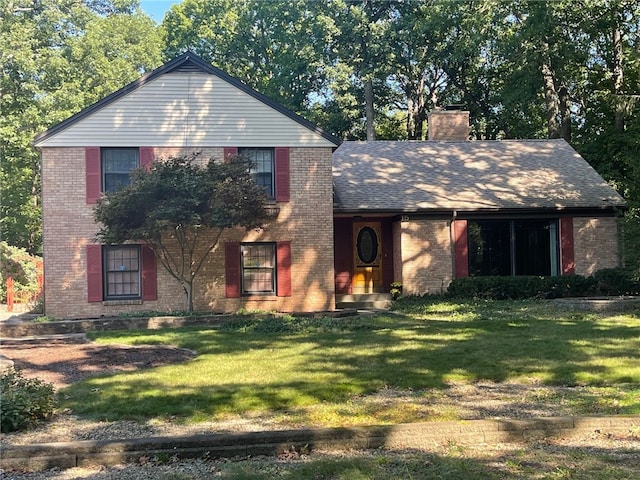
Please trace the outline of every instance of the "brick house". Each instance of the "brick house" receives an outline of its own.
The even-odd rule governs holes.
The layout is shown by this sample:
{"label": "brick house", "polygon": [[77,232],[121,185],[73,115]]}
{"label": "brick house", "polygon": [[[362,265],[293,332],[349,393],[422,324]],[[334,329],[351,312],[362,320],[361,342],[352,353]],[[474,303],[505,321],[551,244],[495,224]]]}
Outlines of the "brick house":
{"label": "brick house", "polygon": [[98,230],[92,211],[99,195],[127,181],[131,169],[178,155],[201,152],[201,158],[221,158],[230,153],[250,154],[256,163],[256,179],[264,186],[280,214],[261,231],[228,230],[200,274],[194,293],[195,310],[226,311],[249,309],[288,311],[330,310],[353,294],[370,295],[388,292],[392,281],[402,281],[406,293],[440,292],[454,277],[490,274],[558,274],[587,273],[618,264],[616,213],[625,203],[569,145],[562,141],[468,142],[468,112],[434,112],[429,120],[431,140],[427,142],[343,142],[188,52],[37,136],[33,143],[41,151],[45,304],[46,315],[61,318],[109,316],[134,311],[183,311],[185,298],[178,283],[158,264],[152,251],[144,245],[99,245],[93,241]]}
{"label": "brick house", "polygon": [[92,215],[97,196],[128,180],[130,169],[173,156],[201,152],[200,158],[222,158],[227,154],[238,152],[253,156],[256,164],[256,178],[263,183],[280,214],[265,229],[246,233],[242,230],[227,231],[201,272],[194,291],[195,310],[234,311],[240,308],[287,311],[314,311],[334,308],[332,193],[332,152],[340,141],[194,55],[186,53],[36,137],[34,143],[41,153],[42,175],[44,286],[46,315],[63,318],[108,316],[130,311],[182,311],[185,303],[181,287],[157,262],[153,252],[143,245],[97,245],[93,240],[98,230]]}
{"label": "brick house", "polygon": [[[402,282],[405,294],[439,293],[445,290],[453,278],[484,275],[589,275],[600,269],[619,266],[618,217],[625,204],[623,200],[565,140],[469,141],[469,112],[454,110],[433,111],[429,117],[429,141],[343,142],[334,154],[334,229],[336,288],[338,303],[348,295],[388,292],[392,281]],[[337,245],[352,245],[353,249],[339,249]]]}

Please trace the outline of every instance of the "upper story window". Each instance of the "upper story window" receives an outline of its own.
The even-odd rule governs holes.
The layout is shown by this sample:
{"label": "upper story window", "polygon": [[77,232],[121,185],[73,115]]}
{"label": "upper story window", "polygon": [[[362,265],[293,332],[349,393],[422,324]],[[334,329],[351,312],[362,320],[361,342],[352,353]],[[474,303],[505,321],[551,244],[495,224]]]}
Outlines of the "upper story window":
{"label": "upper story window", "polygon": [[251,173],[256,183],[264,188],[269,198],[275,198],[274,159],[274,148],[239,148],[238,153],[250,159],[253,165]]}
{"label": "upper story window", "polygon": [[102,192],[113,192],[130,183],[130,173],[140,166],[139,153],[139,148],[101,148]]}

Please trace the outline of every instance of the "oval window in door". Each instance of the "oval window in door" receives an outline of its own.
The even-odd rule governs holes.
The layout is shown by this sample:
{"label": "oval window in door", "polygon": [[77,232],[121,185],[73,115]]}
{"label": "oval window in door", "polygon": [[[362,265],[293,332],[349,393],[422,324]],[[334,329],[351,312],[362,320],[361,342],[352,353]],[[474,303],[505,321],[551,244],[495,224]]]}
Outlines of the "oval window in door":
{"label": "oval window in door", "polygon": [[364,227],[358,232],[357,243],[357,252],[360,261],[365,264],[371,264],[376,260],[378,253],[378,239],[375,231],[369,227]]}

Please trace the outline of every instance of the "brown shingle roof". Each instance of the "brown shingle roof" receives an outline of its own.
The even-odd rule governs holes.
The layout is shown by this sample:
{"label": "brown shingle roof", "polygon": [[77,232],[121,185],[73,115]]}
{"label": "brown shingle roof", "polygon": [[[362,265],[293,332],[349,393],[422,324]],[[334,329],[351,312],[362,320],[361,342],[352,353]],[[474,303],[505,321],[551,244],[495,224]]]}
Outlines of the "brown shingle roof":
{"label": "brown shingle roof", "polygon": [[561,139],[555,140],[436,142],[432,141],[400,141],[344,142],[333,154],[333,173],[335,196],[334,208],[336,212],[378,211],[385,212],[414,212],[440,210],[470,211],[508,209],[556,209],[577,208],[610,209],[614,207],[624,207],[625,202],[567,142]]}

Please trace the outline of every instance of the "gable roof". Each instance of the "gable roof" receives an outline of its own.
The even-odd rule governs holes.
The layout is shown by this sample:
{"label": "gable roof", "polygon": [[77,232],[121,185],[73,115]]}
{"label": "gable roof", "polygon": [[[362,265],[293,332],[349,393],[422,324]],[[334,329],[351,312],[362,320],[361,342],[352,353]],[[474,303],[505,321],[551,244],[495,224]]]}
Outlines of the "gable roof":
{"label": "gable roof", "polygon": [[[192,82],[188,84],[191,90],[184,94],[186,98],[180,98],[164,105],[164,110],[153,111],[153,104],[146,118],[141,112],[138,118],[131,118],[128,125],[139,124],[150,118],[155,118],[156,123],[162,118],[176,117],[180,113],[190,121],[201,121],[200,125],[192,126],[191,131],[199,127],[203,129],[221,125],[229,116],[211,120],[213,113],[210,105],[201,105],[212,95],[235,94],[239,92],[244,95],[241,99],[236,95],[225,104],[225,115],[237,109],[239,101],[252,101],[251,106],[261,108],[261,118],[266,119],[265,124],[273,123],[273,112],[300,131],[306,131],[307,137],[301,142],[308,143],[311,134],[315,143],[322,142],[326,145],[336,146],[340,144],[340,140],[297,114],[246,85],[218,68],[213,66],[190,51],[179,56],[79,112],[35,137],[33,143],[37,146],[57,146],[68,145],[62,140],[55,141],[56,137],[67,135],[67,142],[71,135],[69,130],[73,128],[77,130],[80,123],[103,116],[121,114],[120,104],[129,100],[141,89],[150,85],[164,77],[182,79],[188,75],[213,76],[220,80],[214,87],[210,84]],[[158,91],[149,103],[165,100],[159,97],[165,92],[174,93],[170,88],[175,88],[176,82],[168,81],[158,86]],[[140,110],[140,98],[136,97],[135,101],[139,105],[131,105],[126,114]],[[194,88],[203,90],[201,98],[197,99],[201,104],[194,103]],[[122,139],[122,131],[115,126],[107,125]],[[167,130],[166,126],[159,127],[148,124],[147,129]],[[246,124],[242,124],[236,120],[236,124],[246,129]],[[73,135],[87,136],[82,131]],[[93,129],[99,129],[102,125],[98,125]],[[226,88],[222,94],[221,87]],[[182,89],[184,84],[178,84]]]}
{"label": "gable roof", "polygon": [[488,212],[513,209],[519,211],[535,209],[583,209],[612,210],[626,206],[624,200],[565,140],[553,140],[436,142],[432,141],[401,141],[345,142],[335,151],[333,160],[334,198],[334,211],[348,213],[369,212],[388,213],[449,212],[453,211]]}

